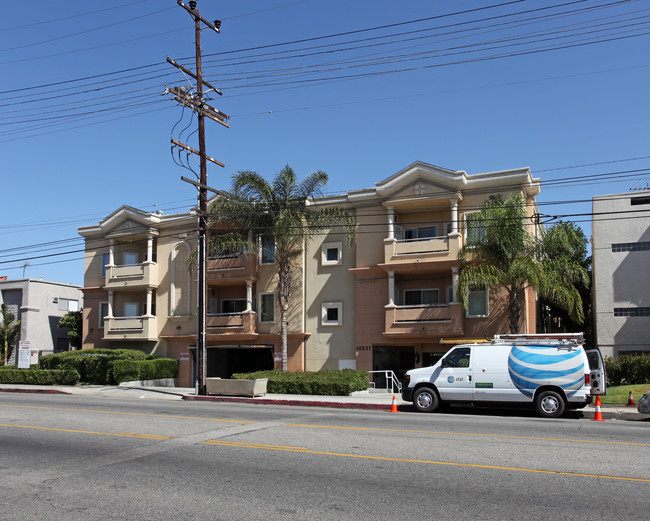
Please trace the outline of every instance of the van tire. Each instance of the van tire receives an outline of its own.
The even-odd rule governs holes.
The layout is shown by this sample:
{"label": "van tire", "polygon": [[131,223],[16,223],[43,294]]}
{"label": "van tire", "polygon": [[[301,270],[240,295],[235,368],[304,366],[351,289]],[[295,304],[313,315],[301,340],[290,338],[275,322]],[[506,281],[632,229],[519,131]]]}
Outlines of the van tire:
{"label": "van tire", "polygon": [[413,397],[413,403],[417,411],[422,412],[434,412],[438,408],[439,402],[439,398],[437,393],[434,389],[427,387],[417,389]]}
{"label": "van tire", "polygon": [[560,417],[564,412],[566,404],[562,396],[555,391],[547,390],[538,394],[535,400],[535,403],[538,414],[543,417],[552,418]]}

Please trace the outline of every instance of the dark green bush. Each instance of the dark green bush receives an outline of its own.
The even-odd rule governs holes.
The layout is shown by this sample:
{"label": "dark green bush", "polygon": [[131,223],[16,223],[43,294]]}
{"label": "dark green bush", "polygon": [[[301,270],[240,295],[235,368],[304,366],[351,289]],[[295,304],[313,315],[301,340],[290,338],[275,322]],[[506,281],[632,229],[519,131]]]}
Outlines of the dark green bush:
{"label": "dark green bush", "polygon": [[368,372],[346,369],[325,371],[296,373],[284,373],[277,370],[248,373],[234,373],[231,378],[242,379],[268,378],[267,391],[270,393],[345,396],[355,391],[366,390],[368,386]]}
{"label": "dark green bush", "polygon": [[3,367],[0,371],[0,383],[7,384],[7,383],[22,384],[49,385],[74,385],[79,382],[80,376],[78,372],[74,370],[38,369],[20,369],[13,367]]}
{"label": "dark green bush", "polygon": [[117,383],[129,381],[148,380],[167,378],[174,378],[178,376],[178,361],[173,359],[165,358],[158,358],[149,360],[117,360],[113,361],[112,366],[113,379]]}
{"label": "dark green bush", "polygon": [[605,357],[605,364],[607,375],[607,384],[613,386],[650,383],[650,356],[646,355],[621,355],[617,358]]}

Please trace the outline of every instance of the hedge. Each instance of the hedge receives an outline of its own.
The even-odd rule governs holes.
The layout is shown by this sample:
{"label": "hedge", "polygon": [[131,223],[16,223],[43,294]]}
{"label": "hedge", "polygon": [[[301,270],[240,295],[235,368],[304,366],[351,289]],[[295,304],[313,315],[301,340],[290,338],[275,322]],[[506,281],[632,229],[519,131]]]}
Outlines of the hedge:
{"label": "hedge", "polygon": [[0,369],[0,383],[7,384],[11,383],[16,384],[53,385],[74,385],[78,383],[80,379],[79,373],[74,370],[40,369],[20,369],[10,366]]}
{"label": "hedge", "polygon": [[612,386],[650,383],[650,356],[646,355],[621,355],[616,358],[606,357],[604,361],[607,374],[607,383]]}
{"label": "hedge", "polygon": [[[75,370],[79,373],[80,381],[99,385],[114,384],[124,381],[172,377],[176,377],[178,373],[178,364],[176,360],[162,358],[134,349],[90,349],[51,354],[42,356],[39,363],[40,367],[44,369],[52,369]],[[114,369],[116,362],[124,362],[116,375]],[[153,362],[157,360],[169,360],[169,362],[159,362],[152,364],[146,364],[139,366],[142,362]],[[130,369],[126,368],[129,364],[134,367]],[[141,379],[140,375],[147,375]],[[166,376],[157,376],[162,373]]]}
{"label": "hedge", "polygon": [[178,361],[173,359],[165,358],[160,358],[149,360],[117,360],[113,361],[112,366],[113,379],[117,383],[129,381],[148,380],[167,378],[174,378],[178,376]]}
{"label": "hedge", "polygon": [[277,370],[267,371],[260,371],[252,373],[234,373],[231,378],[243,379],[268,378],[267,392],[281,394],[300,394],[315,395],[348,396],[351,392],[369,389],[369,375],[367,371],[357,371],[349,369],[334,370],[314,372],[286,373]]}

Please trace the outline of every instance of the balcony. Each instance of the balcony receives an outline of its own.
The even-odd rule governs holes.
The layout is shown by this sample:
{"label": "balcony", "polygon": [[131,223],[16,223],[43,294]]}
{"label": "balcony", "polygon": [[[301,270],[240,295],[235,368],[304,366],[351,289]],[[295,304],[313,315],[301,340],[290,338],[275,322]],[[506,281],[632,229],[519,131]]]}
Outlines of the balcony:
{"label": "balcony", "polygon": [[400,240],[388,238],[384,240],[385,258],[385,264],[395,264],[428,261],[453,261],[458,259],[458,253],[461,247],[461,235],[458,233],[452,233],[446,236],[436,237],[422,239]]}
{"label": "balcony", "polygon": [[206,278],[208,282],[216,282],[221,281],[225,282],[232,281],[253,280],[257,278],[258,264],[258,256],[255,254],[241,254],[243,255],[224,256],[207,259],[207,273]]}
{"label": "balcony", "polygon": [[208,315],[206,319],[206,326],[208,334],[256,334],[256,325],[257,313],[253,312],[243,312],[241,313],[215,314]]}
{"label": "balcony", "polygon": [[139,316],[137,317],[105,317],[104,322],[104,340],[146,340],[153,341],[157,339],[156,320],[156,316]]}
{"label": "balcony", "polygon": [[464,333],[463,324],[464,313],[460,305],[456,304],[446,305],[401,306],[386,307],[386,318],[384,335],[411,336],[415,337],[428,336],[460,336]]}
{"label": "balcony", "polygon": [[158,287],[158,264],[150,261],[138,264],[116,266],[106,265],[105,286],[106,289],[120,289],[131,288]]}

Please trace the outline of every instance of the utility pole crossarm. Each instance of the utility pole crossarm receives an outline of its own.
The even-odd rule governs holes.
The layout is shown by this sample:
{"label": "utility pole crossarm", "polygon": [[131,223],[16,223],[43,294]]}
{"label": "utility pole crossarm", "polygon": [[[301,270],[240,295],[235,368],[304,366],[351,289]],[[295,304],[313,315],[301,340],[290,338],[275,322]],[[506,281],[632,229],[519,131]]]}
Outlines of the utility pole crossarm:
{"label": "utility pole crossarm", "polygon": [[[197,75],[174,60],[167,56],[166,61],[176,67],[183,72],[198,81]],[[201,78],[202,83],[210,89],[216,92],[217,94],[222,95],[222,92],[217,88],[213,86],[205,80]]]}
{"label": "utility pole crossarm", "polygon": [[[174,139],[171,139],[171,142],[175,145],[180,147],[196,155],[200,155],[200,151],[193,148]],[[206,155],[205,158],[209,161],[222,167],[225,167],[225,165],[217,160],[211,157]]]}

